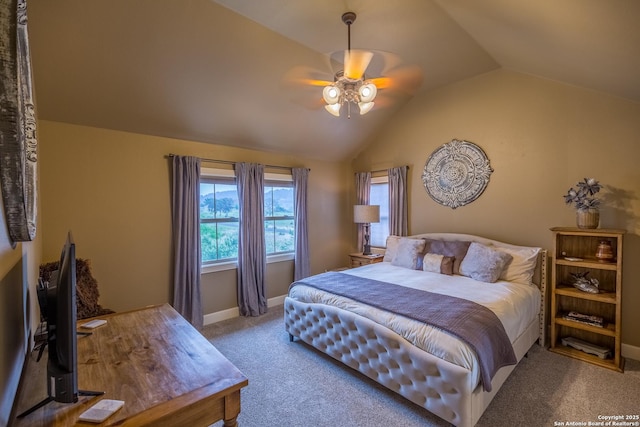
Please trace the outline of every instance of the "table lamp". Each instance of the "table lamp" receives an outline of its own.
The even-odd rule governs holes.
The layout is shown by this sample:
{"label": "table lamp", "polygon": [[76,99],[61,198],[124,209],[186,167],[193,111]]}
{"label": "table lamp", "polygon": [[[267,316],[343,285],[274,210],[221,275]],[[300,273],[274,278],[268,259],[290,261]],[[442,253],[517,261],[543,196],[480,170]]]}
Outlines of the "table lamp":
{"label": "table lamp", "polygon": [[371,255],[371,248],[369,242],[369,227],[371,223],[376,223],[380,221],[379,205],[354,205],[354,222],[360,224],[364,224],[364,238],[363,255]]}

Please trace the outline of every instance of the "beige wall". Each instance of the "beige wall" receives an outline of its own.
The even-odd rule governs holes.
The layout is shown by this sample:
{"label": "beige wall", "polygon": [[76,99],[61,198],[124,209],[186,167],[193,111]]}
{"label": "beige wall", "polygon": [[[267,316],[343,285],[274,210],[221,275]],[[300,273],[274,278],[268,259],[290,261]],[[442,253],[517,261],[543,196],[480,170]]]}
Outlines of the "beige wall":
{"label": "beige wall", "polygon": [[[348,164],[330,163],[278,154],[241,149],[225,146],[170,139],[45,121],[39,123],[40,143],[42,222],[45,231],[43,239],[43,261],[55,260],[59,255],[67,230],[73,231],[78,257],[90,259],[94,275],[99,284],[101,305],[119,311],[171,301],[171,232],[169,160],[165,156],[170,153],[225,160],[311,168],[309,180],[309,205],[311,269],[314,274],[345,264],[350,243],[348,239],[349,225],[344,221],[349,188],[352,184]],[[205,274],[202,281],[203,308],[205,314],[236,307],[236,270]],[[267,265],[267,294],[269,298],[285,294],[293,276],[292,261]]]}
{"label": "beige wall", "polygon": [[39,316],[35,287],[36,288],[41,250],[40,239],[41,227],[37,227],[37,235],[33,242],[17,243],[14,248],[9,239],[6,228],[4,211],[0,200],[0,425],[7,425],[9,416],[29,345],[29,335],[36,329]]}
{"label": "beige wall", "polygon": [[[410,233],[435,232],[456,232],[476,234],[517,244],[534,245],[552,249],[551,226],[575,226],[574,210],[564,204],[563,196],[571,186],[584,177],[595,177],[604,185],[601,227],[626,229],[623,290],[623,343],[640,347],[640,311],[635,309],[640,299],[640,263],[636,262],[640,255],[640,201],[640,169],[637,165],[640,154],[640,104],[526,75],[501,70],[479,76],[423,95],[412,100],[353,163],[354,171],[373,170],[406,164],[410,165],[409,190]],[[453,210],[435,203],[425,191],[421,181],[422,170],[427,159],[434,150],[452,139],[464,139],[479,145],[486,153],[494,170],[486,191],[473,203]]]}

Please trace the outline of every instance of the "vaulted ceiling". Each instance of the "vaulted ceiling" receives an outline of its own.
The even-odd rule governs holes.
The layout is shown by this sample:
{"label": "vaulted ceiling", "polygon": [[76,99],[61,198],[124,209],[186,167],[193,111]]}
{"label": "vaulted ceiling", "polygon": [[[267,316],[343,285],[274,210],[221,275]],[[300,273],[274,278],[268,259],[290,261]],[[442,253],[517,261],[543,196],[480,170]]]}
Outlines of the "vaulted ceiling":
{"label": "vaulted ceiling", "polygon": [[[288,153],[293,155],[330,160],[344,160],[358,152],[410,99],[437,88],[499,68],[508,69],[599,91],[640,103],[640,1],[632,0],[135,0],[28,0],[28,16],[38,113],[40,119],[167,137]],[[372,72],[384,73],[416,65],[422,72],[410,93],[389,88],[369,114],[333,117],[322,109],[321,88],[292,84],[291,76],[307,75],[330,80],[337,69],[335,52],[347,48],[347,29],[339,17],[348,10],[358,13],[351,30],[352,47],[394,53],[400,62],[384,64]]]}

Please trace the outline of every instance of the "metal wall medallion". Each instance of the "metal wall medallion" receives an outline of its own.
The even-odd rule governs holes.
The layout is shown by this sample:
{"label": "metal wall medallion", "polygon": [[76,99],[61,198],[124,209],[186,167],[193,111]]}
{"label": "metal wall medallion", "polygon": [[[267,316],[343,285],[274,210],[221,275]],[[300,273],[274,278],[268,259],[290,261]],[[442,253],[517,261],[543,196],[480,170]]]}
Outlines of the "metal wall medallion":
{"label": "metal wall medallion", "polygon": [[470,203],[478,198],[483,192],[488,184],[490,176],[493,170],[485,153],[479,146],[470,142],[455,139],[435,150],[427,160],[423,170],[422,179],[425,188],[430,197],[438,203],[455,209]]}
{"label": "metal wall medallion", "polygon": [[0,13],[0,99],[0,175],[5,218],[9,236],[13,243],[20,241],[29,241],[34,239],[36,232],[36,191],[37,155],[36,118],[32,82],[30,55],[28,42],[26,0],[0,0],[0,6],[5,13]]}

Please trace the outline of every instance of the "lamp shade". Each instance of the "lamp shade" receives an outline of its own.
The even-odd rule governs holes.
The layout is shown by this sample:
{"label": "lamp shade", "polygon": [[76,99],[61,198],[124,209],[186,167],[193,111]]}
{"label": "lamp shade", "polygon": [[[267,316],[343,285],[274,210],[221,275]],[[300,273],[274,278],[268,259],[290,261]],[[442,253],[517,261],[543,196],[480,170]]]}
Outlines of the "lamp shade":
{"label": "lamp shade", "polygon": [[360,102],[358,105],[360,110],[360,114],[363,115],[370,111],[374,105],[376,103],[372,102]]}
{"label": "lamp shade", "polygon": [[373,83],[366,81],[359,89],[359,97],[361,102],[365,103],[373,101],[375,99],[377,92],[377,87]]}
{"label": "lamp shade", "polygon": [[378,223],[380,220],[380,212],[379,205],[354,205],[354,223]]}
{"label": "lamp shade", "polygon": [[334,85],[327,85],[323,90],[323,97],[326,103],[331,105],[336,103],[339,101],[341,92],[339,88]]}
{"label": "lamp shade", "polygon": [[336,104],[332,104],[326,105],[324,106],[327,111],[333,115],[339,118],[341,105],[340,103],[334,103]]}

